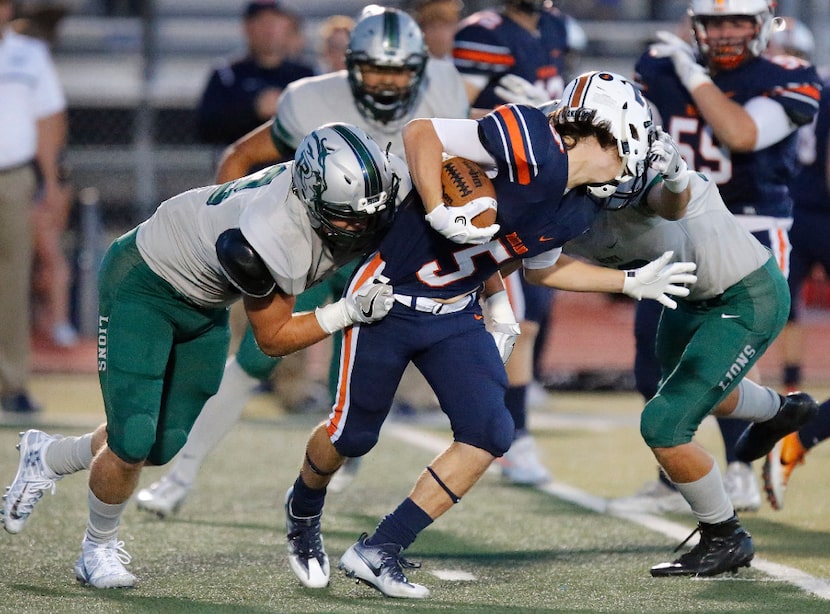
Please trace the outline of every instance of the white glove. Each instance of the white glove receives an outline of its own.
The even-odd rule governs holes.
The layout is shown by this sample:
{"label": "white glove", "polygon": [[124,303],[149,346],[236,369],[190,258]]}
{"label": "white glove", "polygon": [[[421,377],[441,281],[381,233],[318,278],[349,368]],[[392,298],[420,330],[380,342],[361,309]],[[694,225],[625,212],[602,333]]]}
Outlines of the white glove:
{"label": "white glove", "polygon": [[623,271],[626,275],[623,287],[623,293],[639,300],[643,298],[654,299],[670,309],[675,309],[678,304],[667,295],[683,297],[688,296],[690,289],[678,284],[695,283],[698,279],[692,272],[696,270],[696,264],[691,262],[677,262],[669,264],[674,251],[667,251],[660,257],[637,269]]}
{"label": "white glove", "polygon": [[511,103],[524,104],[534,106],[540,106],[549,102],[551,98],[547,91],[540,87],[515,74],[506,74],[499,79],[498,84],[494,89],[494,93],[507,103]]}
{"label": "white glove", "polygon": [[430,213],[424,217],[434,229],[445,237],[456,243],[463,244],[483,244],[489,242],[500,229],[499,225],[495,224],[482,228],[475,227],[470,220],[488,209],[496,209],[496,201],[489,197],[479,197],[460,207],[448,207],[442,202]]}
{"label": "white glove", "polygon": [[336,302],[316,309],[315,314],[322,329],[329,334],[333,333],[355,323],[371,323],[379,320],[386,316],[394,304],[393,289],[389,284],[375,283],[371,279],[351,294],[342,298]]}
{"label": "white glove", "polygon": [[671,192],[679,193],[685,190],[689,182],[688,166],[681,156],[676,144],[672,138],[659,127],[656,128],[656,140],[651,145],[648,155],[649,166],[662,175],[665,185]]}
{"label": "white glove", "polygon": [[712,82],[705,67],[697,63],[692,47],[673,33],[666,31],[657,31],[656,36],[660,42],[652,44],[649,49],[649,53],[652,57],[665,58],[671,58],[676,74],[683,85],[690,93],[700,85]]}
{"label": "white glove", "polygon": [[485,300],[485,306],[489,319],[488,331],[492,334],[504,365],[507,363],[512,353],[515,344],[521,332],[508,298],[506,291],[501,291],[492,295]]}

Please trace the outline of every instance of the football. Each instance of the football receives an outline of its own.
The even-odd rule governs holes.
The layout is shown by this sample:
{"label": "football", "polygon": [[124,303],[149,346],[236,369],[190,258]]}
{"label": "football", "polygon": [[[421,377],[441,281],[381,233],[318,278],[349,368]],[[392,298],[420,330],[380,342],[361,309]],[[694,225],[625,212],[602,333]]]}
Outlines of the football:
{"label": "football", "polygon": [[[442,180],[443,202],[448,207],[455,207],[462,206],[477,198],[488,197],[495,199],[496,195],[494,186],[481,167],[473,161],[459,157],[450,157],[442,163]],[[496,208],[491,208],[471,219],[474,226],[481,228],[489,226],[496,222]]]}

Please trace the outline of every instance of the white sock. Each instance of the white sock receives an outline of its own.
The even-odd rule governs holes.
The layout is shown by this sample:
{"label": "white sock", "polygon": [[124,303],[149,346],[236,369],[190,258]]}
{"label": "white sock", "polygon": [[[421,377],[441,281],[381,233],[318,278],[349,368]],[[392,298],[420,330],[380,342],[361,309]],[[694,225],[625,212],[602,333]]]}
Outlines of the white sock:
{"label": "white sock", "polygon": [[187,441],[178,456],[169,474],[178,482],[184,484],[192,484],[205,458],[225,436],[239,419],[245,406],[253,395],[259,384],[259,380],[247,374],[236,362],[235,356],[231,356],[226,363],[221,384],[216,394],[207,401],[189,433]]}
{"label": "white sock", "polygon": [[83,470],[89,469],[93,456],[91,447],[93,433],[88,433],[79,437],[65,437],[53,441],[46,447],[44,458],[46,466],[58,475],[68,475]]}
{"label": "white sock", "polygon": [[684,497],[690,505],[693,513],[700,522],[712,524],[726,521],[734,515],[734,508],[724,488],[722,476],[717,464],[715,463],[709,473],[699,480],[688,483],[674,483],[678,490]]}
{"label": "white sock", "polygon": [[103,502],[95,496],[91,489],[88,489],[88,497],[89,515],[86,533],[86,538],[95,543],[102,544],[106,543],[116,538],[121,516],[128,504],[129,500],[119,504],[108,504]]}
{"label": "white sock", "polygon": [[767,387],[761,386],[745,378],[738,384],[739,399],[735,409],[728,417],[747,420],[754,422],[762,422],[773,418],[779,410],[781,399],[777,392]]}

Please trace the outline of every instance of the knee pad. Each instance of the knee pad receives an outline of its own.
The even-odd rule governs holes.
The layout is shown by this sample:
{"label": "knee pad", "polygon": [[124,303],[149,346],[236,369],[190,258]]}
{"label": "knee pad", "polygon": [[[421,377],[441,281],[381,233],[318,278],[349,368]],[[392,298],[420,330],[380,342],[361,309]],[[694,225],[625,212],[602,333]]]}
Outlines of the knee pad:
{"label": "knee pad", "polygon": [[659,395],[650,400],[646,405],[641,415],[640,432],[645,442],[650,448],[665,447],[671,447],[691,442],[692,435],[679,427],[679,417],[668,401]]}
{"label": "knee pad", "polygon": [[136,414],[128,418],[121,429],[116,431],[108,425],[107,432],[108,439],[107,443],[109,448],[121,459],[129,463],[137,463],[147,459],[155,442],[156,436],[156,425],[153,419],[147,414]]}
{"label": "knee pad", "polygon": [[475,416],[478,428],[465,430],[463,436],[457,434],[456,441],[474,446],[484,450],[496,457],[501,457],[507,452],[512,444],[515,434],[515,427],[513,419],[509,412],[502,407],[501,410],[493,412],[489,419],[485,419],[480,415]]}
{"label": "knee pad", "polygon": [[183,447],[187,440],[188,432],[182,429],[170,429],[162,433],[153,446],[147,458],[150,463],[160,466],[168,463],[179,451]]}
{"label": "knee pad", "polygon": [[337,441],[333,442],[334,447],[339,454],[346,457],[359,457],[368,453],[376,444],[378,440],[378,435],[375,431],[370,432],[356,433],[352,436],[347,429]]}

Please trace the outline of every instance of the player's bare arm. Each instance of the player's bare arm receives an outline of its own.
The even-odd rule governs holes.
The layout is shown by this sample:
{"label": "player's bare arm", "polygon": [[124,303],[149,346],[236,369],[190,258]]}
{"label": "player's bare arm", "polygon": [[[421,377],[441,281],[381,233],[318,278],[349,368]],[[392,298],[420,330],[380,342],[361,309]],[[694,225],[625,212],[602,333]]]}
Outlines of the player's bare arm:
{"label": "player's bare arm", "polygon": [[245,176],[252,167],[279,162],[285,157],[284,152],[280,152],[276,147],[271,137],[270,133],[273,120],[269,120],[228,146],[224,151],[217,170],[216,183],[222,183]]}

